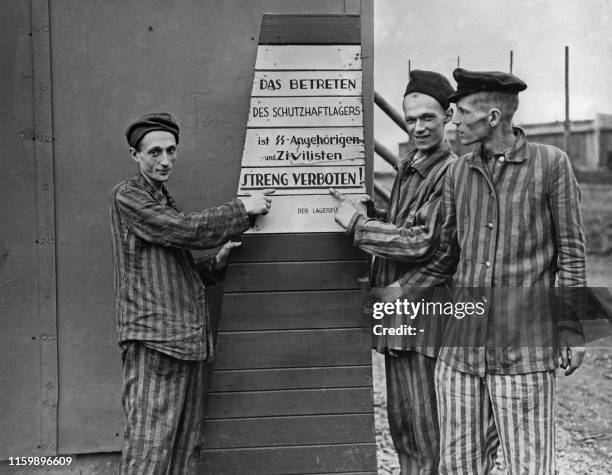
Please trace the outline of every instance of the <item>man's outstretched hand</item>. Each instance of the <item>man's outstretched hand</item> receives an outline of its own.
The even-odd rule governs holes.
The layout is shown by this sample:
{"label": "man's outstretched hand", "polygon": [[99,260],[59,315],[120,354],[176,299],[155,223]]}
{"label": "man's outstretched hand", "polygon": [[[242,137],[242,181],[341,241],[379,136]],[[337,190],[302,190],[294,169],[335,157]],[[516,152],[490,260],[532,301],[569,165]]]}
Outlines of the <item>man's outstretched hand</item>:
{"label": "man's outstretched hand", "polygon": [[335,221],[345,229],[347,229],[351,220],[355,213],[362,213],[362,210],[357,205],[357,203],[333,188],[329,188],[329,193],[339,201],[335,216]]}
{"label": "man's outstretched hand", "polygon": [[223,245],[219,251],[216,256],[217,265],[220,267],[226,267],[231,251],[235,248],[241,246],[241,242],[228,241]]}
{"label": "man's outstretched hand", "polygon": [[268,189],[261,192],[255,193],[250,196],[244,198],[240,198],[244,205],[246,209],[249,216],[254,216],[268,213],[271,207],[272,201],[269,195],[276,191],[273,189]]}

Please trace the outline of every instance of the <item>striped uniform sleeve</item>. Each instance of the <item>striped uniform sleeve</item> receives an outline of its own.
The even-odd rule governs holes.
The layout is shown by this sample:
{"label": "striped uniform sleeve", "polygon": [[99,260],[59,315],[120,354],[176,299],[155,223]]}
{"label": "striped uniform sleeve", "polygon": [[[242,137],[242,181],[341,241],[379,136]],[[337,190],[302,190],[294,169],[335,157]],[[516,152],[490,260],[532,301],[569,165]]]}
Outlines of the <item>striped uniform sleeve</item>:
{"label": "striped uniform sleeve", "polygon": [[379,257],[390,259],[397,262],[408,263],[420,262],[431,258],[437,247],[440,228],[439,211],[442,192],[442,178],[429,198],[415,213],[414,225],[407,227],[400,227],[391,223],[386,223],[378,219],[367,218],[360,215],[355,221],[351,231],[354,245],[366,252]]}
{"label": "striped uniform sleeve", "polygon": [[559,294],[563,309],[558,321],[562,346],[580,346],[584,343],[582,339],[573,337],[570,333],[575,332],[582,336],[583,332],[581,320],[586,317],[586,294],[583,289],[574,287],[586,287],[585,249],[584,229],[579,205],[580,197],[580,192],[577,181],[573,173],[568,156],[563,152],[552,173],[549,190],[549,202],[554,224],[554,230],[557,248],[557,256]]}
{"label": "striped uniform sleeve", "polygon": [[206,249],[218,246],[233,237],[249,229],[249,221],[246,209],[240,200],[234,200],[218,207],[209,208],[199,212],[182,213],[169,206],[163,204],[156,200],[145,190],[135,187],[126,186],[116,194],[117,205],[129,228],[136,236],[148,242],[162,246],[186,249]]}
{"label": "striped uniform sleeve", "polygon": [[432,257],[423,265],[407,271],[400,279],[400,284],[403,289],[419,287],[431,287],[446,282],[455,272],[459,257],[459,247],[457,239],[456,222],[456,211],[454,197],[453,165],[451,166],[445,176],[442,189],[442,197],[440,202],[438,219],[440,223],[439,242]]}
{"label": "striped uniform sleeve", "polygon": [[557,247],[558,263],[558,281],[560,287],[581,287],[586,285],[585,254],[585,241],[583,223],[579,206],[580,192],[577,181],[573,173],[568,156],[564,152],[557,163],[556,169],[552,171],[549,191],[549,201],[555,227],[555,235]]}

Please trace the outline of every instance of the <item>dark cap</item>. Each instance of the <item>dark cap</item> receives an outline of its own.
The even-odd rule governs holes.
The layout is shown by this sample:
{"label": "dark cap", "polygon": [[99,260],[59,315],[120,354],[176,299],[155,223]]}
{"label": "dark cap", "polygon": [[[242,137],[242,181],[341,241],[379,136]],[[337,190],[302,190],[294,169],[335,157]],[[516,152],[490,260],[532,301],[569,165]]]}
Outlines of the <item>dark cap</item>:
{"label": "dark cap", "polygon": [[457,83],[457,91],[449,97],[449,102],[455,102],[464,97],[476,93],[484,91],[493,91],[513,94],[517,94],[527,88],[527,85],[520,79],[512,74],[496,71],[470,71],[460,68],[453,70],[453,75]]}
{"label": "dark cap", "polygon": [[127,128],[125,132],[128,144],[132,147],[136,148],[143,137],[148,133],[154,131],[166,131],[172,133],[178,144],[179,138],[179,126],[171,114],[164,112],[158,113],[151,113],[143,115],[130,124]]}
{"label": "dark cap", "polygon": [[454,91],[449,81],[443,75],[436,72],[421,70],[412,70],[410,73],[410,80],[406,88],[404,96],[416,92],[431,96],[438,101],[445,111],[450,105],[448,98]]}

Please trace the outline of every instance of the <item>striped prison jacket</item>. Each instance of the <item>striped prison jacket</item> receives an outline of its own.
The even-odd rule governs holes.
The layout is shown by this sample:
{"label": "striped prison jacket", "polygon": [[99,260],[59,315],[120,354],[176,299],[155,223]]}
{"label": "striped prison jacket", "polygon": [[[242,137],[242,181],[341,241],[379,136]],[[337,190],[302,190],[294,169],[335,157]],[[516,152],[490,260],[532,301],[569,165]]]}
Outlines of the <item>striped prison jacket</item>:
{"label": "striped prison jacket", "polygon": [[[373,289],[380,289],[395,282],[407,273],[418,274],[420,269],[434,254],[437,248],[440,228],[439,210],[445,173],[451,163],[457,158],[452,152],[448,141],[443,141],[436,149],[414,161],[417,150],[410,151],[397,167],[397,172],[390,195],[389,206],[386,212],[377,211],[377,217],[358,216],[349,227],[348,231],[355,245],[374,257],[371,273],[370,284]],[[389,335],[374,336],[373,347],[384,353],[387,349],[402,350],[416,350],[428,356],[435,356],[437,351],[436,346],[437,336],[441,330],[433,319],[420,319],[418,324],[424,331],[415,336]],[[406,316],[395,314],[384,318],[379,322],[386,328],[399,327],[406,322]]]}
{"label": "striped prison jacket", "polygon": [[[424,267],[407,272],[401,279],[402,291],[409,295],[418,294],[419,287],[429,287],[447,279],[453,272],[454,301],[480,303],[485,310],[481,317],[448,318],[440,358],[447,364],[458,370],[481,376],[486,373],[517,374],[554,369],[558,365],[557,326],[580,333],[579,315],[581,290],[586,286],[584,230],[579,205],[580,192],[567,155],[556,147],[529,142],[521,129],[513,128],[516,139],[512,147],[501,157],[489,158],[481,145],[452,164],[446,175],[441,206],[442,223],[439,247],[434,256]],[[575,308],[575,312],[567,311],[567,303]],[[556,283],[562,290],[551,289]],[[561,317],[556,313],[560,308],[563,313]]]}
{"label": "striped prison jacket", "polygon": [[146,346],[179,359],[192,360],[212,359],[213,342],[205,296],[205,286],[221,276],[223,270],[216,268],[213,255],[195,261],[189,249],[213,248],[249,229],[249,219],[245,208],[240,200],[233,200],[221,206],[190,213],[181,213],[164,187],[159,193],[141,175],[116,185],[112,192],[110,207],[111,229],[113,249],[115,300],[119,344],[131,340],[143,341]]}

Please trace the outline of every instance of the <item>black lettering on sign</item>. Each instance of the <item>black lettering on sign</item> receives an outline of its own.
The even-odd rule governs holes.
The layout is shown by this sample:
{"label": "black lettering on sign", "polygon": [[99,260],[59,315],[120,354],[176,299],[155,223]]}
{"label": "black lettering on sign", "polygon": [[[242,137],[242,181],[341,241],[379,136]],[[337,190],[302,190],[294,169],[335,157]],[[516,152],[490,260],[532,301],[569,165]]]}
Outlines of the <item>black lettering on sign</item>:
{"label": "black lettering on sign", "polygon": [[273,80],[261,79],[259,83],[259,86],[260,90],[280,90],[282,87],[280,79]]}
{"label": "black lettering on sign", "polygon": [[292,90],[298,89],[303,90],[328,90],[332,89],[349,90],[356,89],[357,85],[355,79],[343,78],[305,78],[303,79],[291,79],[289,85]]}
{"label": "black lettering on sign", "polygon": [[241,189],[246,190],[272,187],[287,188],[316,188],[339,187],[356,187],[360,185],[363,177],[363,171],[362,167],[353,167],[356,169],[349,171],[320,171],[316,172],[312,171],[298,172],[274,172],[268,171],[245,173],[242,177],[240,185]]}

